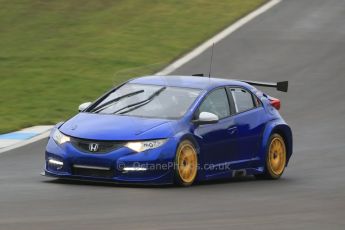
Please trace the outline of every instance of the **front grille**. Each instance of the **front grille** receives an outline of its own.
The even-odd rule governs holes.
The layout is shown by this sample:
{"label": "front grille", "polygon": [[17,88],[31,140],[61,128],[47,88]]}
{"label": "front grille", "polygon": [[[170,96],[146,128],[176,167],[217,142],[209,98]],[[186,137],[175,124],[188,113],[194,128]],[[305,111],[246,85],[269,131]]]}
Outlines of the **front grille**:
{"label": "front grille", "polygon": [[[71,142],[74,147],[83,152],[93,154],[98,154],[107,153],[123,147],[125,143],[124,142],[114,141],[106,141],[88,140],[76,138],[71,138]],[[97,149],[95,150],[94,148],[90,148],[90,145],[94,145],[93,146],[97,145]]]}
{"label": "front grille", "polygon": [[101,178],[110,178],[114,177],[114,170],[101,170],[97,169],[79,168],[73,168],[72,170],[72,174],[78,176],[98,177]]}

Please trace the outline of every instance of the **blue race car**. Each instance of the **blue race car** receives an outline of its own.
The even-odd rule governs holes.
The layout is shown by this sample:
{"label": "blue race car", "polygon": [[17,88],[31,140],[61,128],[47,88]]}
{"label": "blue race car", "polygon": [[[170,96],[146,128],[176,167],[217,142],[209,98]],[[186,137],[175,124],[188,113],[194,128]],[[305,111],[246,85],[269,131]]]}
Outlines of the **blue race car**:
{"label": "blue race car", "polygon": [[256,89],[253,85],[274,87],[281,91],[287,91],[288,82],[268,83],[189,76],[148,76],[130,80],[114,88],[92,103],[88,102],[79,106],[80,113],[63,123],[57,124],[51,133],[45,154],[45,168],[44,175],[67,179],[102,181],[123,183],[162,184],[176,183],[185,187],[199,181],[246,175],[254,175],[260,178],[276,179],[280,178],[292,154],[292,131],[279,114],[280,101]]}

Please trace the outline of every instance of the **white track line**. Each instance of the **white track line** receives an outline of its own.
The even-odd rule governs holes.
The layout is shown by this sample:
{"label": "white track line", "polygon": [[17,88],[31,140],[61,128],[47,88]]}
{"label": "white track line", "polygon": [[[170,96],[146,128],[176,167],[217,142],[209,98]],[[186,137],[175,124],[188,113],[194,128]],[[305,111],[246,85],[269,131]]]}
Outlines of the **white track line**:
{"label": "white track line", "polygon": [[157,75],[167,75],[179,68],[183,65],[190,61],[202,53],[206,50],[214,44],[212,43],[216,43],[220,41],[231,34],[238,29],[256,17],[265,12],[277,4],[281,2],[281,0],[271,0],[256,10],[252,12],[246,16],[240,19],[236,22],[225,29],[190,52],[185,55],[181,58],[175,61],[156,74]]}
{"label": "white track line", "polygon": [[20,142],[16,144],[3,148],[0,149],[0,155],[5,152],[21,147],[35,142],[43,139],[48,137],[50,133],[50,131],[46,131],[46,132],[40,134],[30,139],[23,141]]}

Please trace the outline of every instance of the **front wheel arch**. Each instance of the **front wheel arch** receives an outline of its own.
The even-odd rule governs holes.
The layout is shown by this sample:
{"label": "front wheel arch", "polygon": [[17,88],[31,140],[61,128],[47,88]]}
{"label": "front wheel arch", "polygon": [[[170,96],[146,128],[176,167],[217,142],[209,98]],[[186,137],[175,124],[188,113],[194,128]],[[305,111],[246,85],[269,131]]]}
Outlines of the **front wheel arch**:
{"label": "front wheel arch", "polygon": [[174,180],[175,184],[182,186],[190,186],[196,181],[198,173],[198,155],[196,149],[194,145],[190,140],[186,139],[183,139],[178,145],[175,156],[174,163]]}
{"label": "front wheel arch", "polygon": [[176,145],[175,154],[179,145],[182,141],[187,140],[191,141],[194,146],[196,149],[198,160],[199,167],[200,165],[197,175],[196,182],[205,180],[205,170],[201,170],[199,169],[203,167],[203,159],[202,146],[197,139],[192,133],[180,133],[175,136],[177,139],[178,144]]}

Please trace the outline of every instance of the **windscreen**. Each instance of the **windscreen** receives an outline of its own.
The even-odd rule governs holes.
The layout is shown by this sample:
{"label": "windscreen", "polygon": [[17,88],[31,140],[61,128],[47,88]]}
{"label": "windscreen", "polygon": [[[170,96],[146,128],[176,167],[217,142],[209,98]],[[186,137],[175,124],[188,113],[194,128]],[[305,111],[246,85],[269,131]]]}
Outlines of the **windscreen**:
{"label": "windscreen", "polygon": [[127,83],[111,93],[96,105],[93,108],[90,112],[94,113],[122,115],[153,118],[174,119],[181,118],[194,101],[199,95],[201,91],[200,89],[196,89],[177,87],[172,87],[156,85],[139,84]]}

